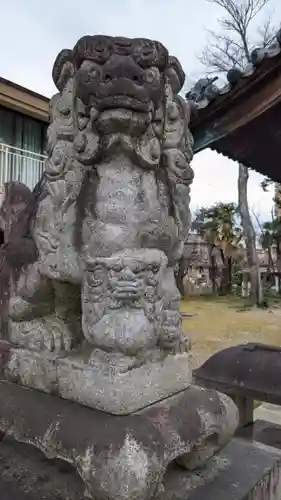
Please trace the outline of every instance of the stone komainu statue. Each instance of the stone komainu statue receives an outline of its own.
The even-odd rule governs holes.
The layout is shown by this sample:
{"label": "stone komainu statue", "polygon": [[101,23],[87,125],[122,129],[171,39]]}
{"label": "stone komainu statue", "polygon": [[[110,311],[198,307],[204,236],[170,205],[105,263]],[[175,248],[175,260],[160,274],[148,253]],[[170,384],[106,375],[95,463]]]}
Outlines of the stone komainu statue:
{"label": "stone komainu statue", "polygon": [[[179,309],[179,295],[175,284],[173,270],[181,255],[190,224],[189,189],[193,174],[190,164],[192,156],[192,139],[189,129],[189,109],[179,94],[185,76],[178,60],[170,56],[164,46],[151,40],[118,38],[106,36],[85,36],[79,40],[74,49],[61,51],[54,64],[53,78],[59,92],[50,100],[51,121],[47,134],[47,159],[43,177],[33,193],[19,183],[10,183],[2,209],[2,218],[9,234],[2,251],[3,289],[1,311],[2,320],[6,325],[2,336],[21,346],[39,350],[66,351],[79,347],[85,338],[92,347],[92,361],[108,352],[123,355],[128,366],[143,363],[149,358],[186,349],[186,340],[182,332]],[[32,252],[20,262],[24,240],[32,247]],[[16,264],[16,274],[7,252],[11,243]],[[20,201],[12,200],[18,192],[22,193]],[[12,244],[14,227],[18,245]],[[125,310],[126,322],[119,328]]]}
{"label": "stone komainu statue", "polygon": [[[188,343],[181,326],[180,297],[174,280],[174,268],[181,257],[190,224],[190,198],[192,139],[189,129],[189,107],[178,95],[184,81],[184,74],[179,63],[160,43],[144,39],[115,38],[106,36],[87,36],[80,39],[73,50],[62,50],[55,62],[52,76],[59,92],[50,101],[51,122],[47,135],[47,158],[43,177],[32,193],[25,185],[16,182],[6,185],[6,195],[0,213],[0,228],[5,237],[0,249],[0,313],[1,324],[0,355],[1,386],[0,439],[2,430],[22,441],[34,444],[48,456],[67,460],[75,466],[85,484],[87,497],[103,500],[150,500],[158,498],[163,489],[162,480],[169,463],[177,459],[181,466],[192,470],[201,465],[229,441],[238,424],[238,411],[228,396],[192,385],[192,369]],[[42,414],[35,425],[34,415],[40,413],[42,407]],[[63,399],[80,403],[73,406]],[[54,396],[41,395],[40,390]]]}

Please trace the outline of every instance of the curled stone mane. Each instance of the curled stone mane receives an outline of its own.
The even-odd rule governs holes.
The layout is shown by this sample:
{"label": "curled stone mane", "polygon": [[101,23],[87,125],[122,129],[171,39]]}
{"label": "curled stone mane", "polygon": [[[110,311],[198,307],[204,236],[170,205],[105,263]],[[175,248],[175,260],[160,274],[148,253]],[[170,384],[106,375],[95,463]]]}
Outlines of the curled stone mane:
{"label": "curled stone mane", "polygon": [[[115,37],[103,35],[86,35],[79,39],[73,50],[73,60],[76,68],[79,68],[84,60],[91,60],[101,64],[108,58],[113,51],[118,54],[123,55],[127,55],[132,52],[142,67],[145,67],[153,65],[157,66],[160,70],[164,70],[167,64],[168,58],[168,50],[159,42],[142,38],[136,38],[132,39],[123,37]],[[140,48],[145,46],[147,48],[145,57],[140,58]]]}
{"label": "curled stone mane", "polygon": [[53,67],[52,76],[54,82],[56,86],[60,92],[63,90],[65,83],[73,73],[73,66],[72,62],[73,58],[73,54],[72,50],[68,49],[63,49],[58,55],[55,60]]}
{"label": "curled stone mane", "polygon": [[[172,81],[171,82],[174,92],[177,93],[181,90],[184,84],[185,80],[185,73],[178,59],[174,56],[169,56],[168,64],[168,68],[166,71],[166,75],[171,78]],[[174,79],[170,77],[173,76],[168,74],[170,73],[171,75],[171,69],[174,73]]]}
{"label": "curled stone mane", "polygon": [[76,208],[76,216],[74,228],[74,234],[73,241],[75,249],[80,252],[82,248],[82,233],[83,221],[86,216],[86,206],[94,218],[96,215],[96,206],[97,188],[99,180],[98,174],[99,173],[95,170],[91,172],[86,170],[82,183],[81,188],[77,197],[75,206]]}
{"label": "curled stone mane", "polygon": [[38,206],[39,203],[47,196],[48,192],[46,188],[46,181],[45,172],[44,172],[37,184],[35,186],[32,192],[33,196],[33,202],[34,200],[33,207],[33,215],[32,220],[35,217]]}

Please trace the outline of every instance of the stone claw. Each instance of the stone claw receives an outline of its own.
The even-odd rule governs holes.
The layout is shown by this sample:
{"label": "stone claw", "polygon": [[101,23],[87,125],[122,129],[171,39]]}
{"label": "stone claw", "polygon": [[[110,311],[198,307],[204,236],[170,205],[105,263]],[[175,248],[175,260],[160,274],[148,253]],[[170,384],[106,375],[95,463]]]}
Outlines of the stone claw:
{"label": "stone claw", "polygon": [[68,352],[75,348],[79,343],[78,327],[75,328],[73,325],[67,325],[61,320],[55,317],[48,317],[50,318],[38,319],[27,322],[14,322],[11,331],[11,341],[16,344],[22,347],[39,351],[45,350],[45,351],[57,353],[62,352]]}
{"label": "stone claw", "polygon": [[77,346],[78,342],[78,338],[77,333],[74,328],[72,328],[61,320],[57,318],[51,318],[47,326],[45,322],[45,328],[42,335],[42,348],[50,352],[58,353],[61,352],[68,352],[72,350]]}

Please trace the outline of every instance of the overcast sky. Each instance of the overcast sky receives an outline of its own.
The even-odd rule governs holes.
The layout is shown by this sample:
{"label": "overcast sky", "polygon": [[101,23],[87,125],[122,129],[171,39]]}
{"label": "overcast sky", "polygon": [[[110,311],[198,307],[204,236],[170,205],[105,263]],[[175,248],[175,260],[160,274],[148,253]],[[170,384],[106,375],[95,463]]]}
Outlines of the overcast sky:
{"label": "overcast sky", "polygon": [[[203,73],[197,58],[204,45],[206,37],[205,28],[216,29],[220,9],[202,0],[47,0],[2,0],[1,5],[0,38],[0,75],[49,97],[56,91],[51,79],[52,64],[58,52],[63,48],[72,48],[78,38],[86,34],[102,34],[136,37],[142,36],[159,40],[168,48],[171,54],[177,56],[181,62],[188,78],[193,81]],[[192,189],[192,209],[219,201],[237,201],[237,180],[238,168],[236,164],[217,154],[207,150],[195,156],[193,163],[195,178]],[[264,218],[268,218],[272,205],[272,192],[264,194],[259,186],[262,176],[251,172],[249,183],[249,205]],[[270,7],[262,14],[260,21],[272,13],[276,26],[281,22],[281,0],[271,0]]]}

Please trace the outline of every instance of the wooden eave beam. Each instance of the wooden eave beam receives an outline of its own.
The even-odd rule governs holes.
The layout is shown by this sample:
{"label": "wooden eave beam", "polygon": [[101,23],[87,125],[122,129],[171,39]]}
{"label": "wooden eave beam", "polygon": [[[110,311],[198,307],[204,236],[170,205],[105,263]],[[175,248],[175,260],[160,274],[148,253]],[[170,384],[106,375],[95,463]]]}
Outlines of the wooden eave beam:
{"label": "wooden eave beam", "polygon": [[11,109],[21,113],[25,115],[30,116],[44,122],[49,123],[49,102],[47,98],[42,98],[34,93],[29,92],[24,89],[17,86],[10,85],[0,80],[0,105],[9,109]]}
{"label": "wooden eave beam", "polygon": [[263,87],[262,86],[258,92],[253,92],[248,98],[244,100],[238,105],[230,110],[227,114],[217,121],[217,126],[226,133],[230,133],[242,127],[261,115],[269,109],[273,107],[281,101],[281,73],[275,79]]}
{"label": "wooden eave beam", "polygon": [[236,131],[256,118],[260,116],[269,109],[281,102],[281,71],[273,78],[268,77],[265,81],[261,82],[253,88],[249,89],[244,88],[243,94],[241,88],[235,99],[233,95],[229,102],[226,110],[224,105],[217,109],[217,113],[212,113],[212,120],[209,116],[204,123],[199,123],[194,125],[194,129],[191,129],[194,135],[195,143],[195,152],[199,152],[215,143],[220,139]]}
{"label": "wooden eave beam", "polygon": [[[198,115],[193,117],[191,124],[191,130],[196,136],[201,135],[204,130],[216,128],[226,127],[230,130],[234,129],[239,126],[240,118],[244,124],[253,119],[271,106],[278,102],[281,91],[280,85],[281,73],[281,57],[278,56],[262,62],[252,75],[241,79],[231,90],[224,95],[219,96],[205,108],[198,111]],[[233,128],[230,122],[233,121]]]}

